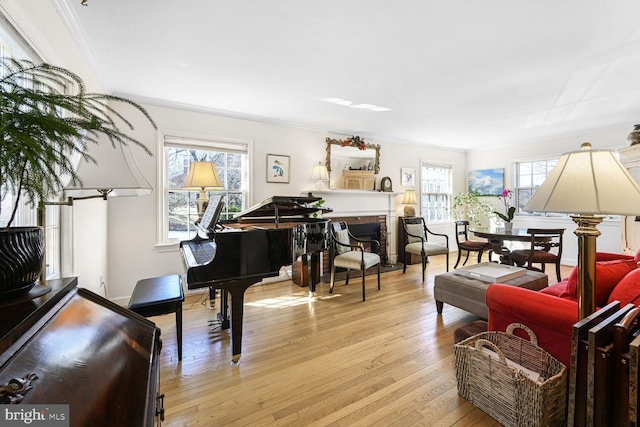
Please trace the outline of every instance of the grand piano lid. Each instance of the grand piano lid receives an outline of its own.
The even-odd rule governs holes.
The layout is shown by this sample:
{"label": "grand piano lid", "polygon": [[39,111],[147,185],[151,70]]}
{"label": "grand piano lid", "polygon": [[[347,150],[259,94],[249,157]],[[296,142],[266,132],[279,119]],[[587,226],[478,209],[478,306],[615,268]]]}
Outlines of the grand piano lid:
{"label": "grand piano lid", "polygon": [[309,215],[321,210],[324,212],[330,212],[331,210],[326,208],[322,208],[312,205],[321,200],[321,197],[309,196],[273,196],[240,212],[233,217],[238,219],[245,218],[274,218]]}

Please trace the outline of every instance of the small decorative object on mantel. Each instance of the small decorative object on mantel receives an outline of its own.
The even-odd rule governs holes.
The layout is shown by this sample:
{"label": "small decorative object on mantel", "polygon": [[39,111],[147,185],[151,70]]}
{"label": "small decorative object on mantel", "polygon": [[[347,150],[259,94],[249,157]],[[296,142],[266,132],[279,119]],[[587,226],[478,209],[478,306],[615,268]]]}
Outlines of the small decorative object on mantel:
{"label": "small decorative object on mantel", "polygon": [[633,131],[628,134],[627,140],[630,144],[632,146],[640,143],[640,124],[636,124]]}
{"label": "small decorative object on mantel", "polygon": [[383,177],[381,180],[380,189],[381,191],[386,192],[392,192],[392,182],[390,178],[388,177]]}

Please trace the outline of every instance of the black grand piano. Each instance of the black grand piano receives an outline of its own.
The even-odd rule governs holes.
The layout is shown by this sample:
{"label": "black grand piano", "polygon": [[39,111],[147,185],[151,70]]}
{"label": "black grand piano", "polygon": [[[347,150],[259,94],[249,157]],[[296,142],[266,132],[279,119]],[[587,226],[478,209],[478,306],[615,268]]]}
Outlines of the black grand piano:
{"label": "black grand piano", "polygon": [[[237,364],[241,355],[244,292],[251,286],[268,277],[278,276],[282,266],[291,265],[298,257],[302,258],[303,268],[307,267],[310,257],[312,273],[309,277],[309,292],[313,293],[319,280],[319,262],[321,252],[327,248],[329,220],[312,218],[312,214],[322,209],[314,205],[321,198],[312,196],[273,196],[237,214],[233,222],[220,225],[217,220],[221,207],[222,201],[210,203],[199,225],[199,232],[193,239],[180,242],[180,247],[187,270],[187,289],[208,288],[222,290],[219,318],[222,329],[231,327],[232,349],[232,363]],[[231,320],[230,325],[227,309],[227,296],[231,296]],[[325,213],[331,210],[322,208]]]}

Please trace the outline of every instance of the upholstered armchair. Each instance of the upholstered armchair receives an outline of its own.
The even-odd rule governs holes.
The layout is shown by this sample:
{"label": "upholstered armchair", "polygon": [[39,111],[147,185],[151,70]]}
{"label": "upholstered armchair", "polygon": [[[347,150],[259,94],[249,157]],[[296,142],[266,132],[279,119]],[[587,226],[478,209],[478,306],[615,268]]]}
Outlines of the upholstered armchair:
{"label": "upholstered armchair", "polygon": [[[423,217],[406,217],[402,218],[404,234],[403,237],[403,242],[406,254],[414,254],[421,257],[422,265],[422,280],[425,281],[425,271],[429,256],[446,255],[446,270],[449,271],[449,237],[445,234],[435,233],[429,230],[425,222]],[[430,236],[436,236],[442,239],[444,243],[437,243],[428,240]],[[403,273],[406,273],[407,262],[409,257],[405,256],[403,267]]]}
{"label": "upholstered armchair", "polygon": [[380,243],[376,240],[368,240],[356,238],[349,232],[347,224],[343,222],[332,222],[331,231],[330,258],[330,293],[333,293],[335,281],[336,268],[338,267],[347,269],[346,281],[345,285],[349,284],[350,269],[360,269],[362,277],[362,300],[365,301],[365,271],[373,266],[377,266],[377,272],[378,290],[380,290]]}

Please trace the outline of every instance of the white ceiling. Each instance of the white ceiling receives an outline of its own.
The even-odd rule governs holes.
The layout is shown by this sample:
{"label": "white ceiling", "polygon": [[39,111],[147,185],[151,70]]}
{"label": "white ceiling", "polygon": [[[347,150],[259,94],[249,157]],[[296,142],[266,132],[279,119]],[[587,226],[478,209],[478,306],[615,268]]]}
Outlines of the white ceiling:
{"label": "white ceiling", "polygon": [[[640,122],[640,1],[623,0],[269,0],[87,0],[87,8],[78,0],[56,0],[57,6],[93,64],[105,90],[147,102],[182,105],[234,116],[298,125],[333,132],[465,149],[484,148],[588,133],[592,131],[629,127]],[[391,109],[382,113],[352,106],[367,104]],[[351,101],[351,107],[325,101],[328,97]]]}

